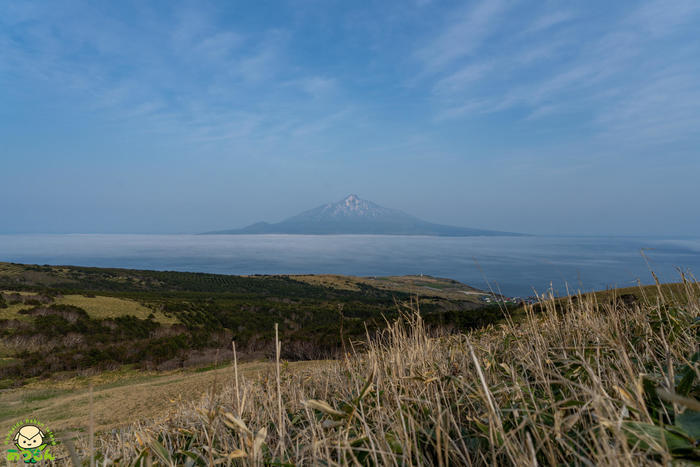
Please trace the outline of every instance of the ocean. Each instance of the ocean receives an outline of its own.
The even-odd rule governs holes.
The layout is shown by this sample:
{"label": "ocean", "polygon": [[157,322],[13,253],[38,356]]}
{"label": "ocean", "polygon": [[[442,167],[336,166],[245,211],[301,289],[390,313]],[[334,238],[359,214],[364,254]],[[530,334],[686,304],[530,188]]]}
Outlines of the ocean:
{"label": "ocean", "polygon": [[557,294],[579,290],[583,291],[654,283],[649,267],[664,281],[680,281],[678,269],[698,273],[700,269],[700,238],[616,237],[566,237],[544,236],[520,237],[451,237],[356,235],[311,236],[295,235],[156,235],[73,234],[69,235],[0,235],[0,261],[37,264],[68,265],[204,272],[226,274],[289,274],[330,273],[367,276],[422,274],[451,278],[485,290],[491,289],[509,296],[530,296],[552,288]]}

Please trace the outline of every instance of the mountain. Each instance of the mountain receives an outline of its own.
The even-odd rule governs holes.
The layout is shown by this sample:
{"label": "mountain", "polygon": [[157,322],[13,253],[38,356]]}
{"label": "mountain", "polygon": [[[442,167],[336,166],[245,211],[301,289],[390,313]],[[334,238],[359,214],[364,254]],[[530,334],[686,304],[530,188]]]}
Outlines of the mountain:
{"label": "mountain", "polygon": [[275,224],[261,222],[239,229],[209,232],[205,234],[308,234],[313,235],[336,234],[368,234],[401,235],[458,236],[516,236],[521,234],[459,227],[431,223],[417,218],[401,211],[380,206],[367,200],[360,199],[357,195],[351,194],[339,202],[328,204],[306,211]]}

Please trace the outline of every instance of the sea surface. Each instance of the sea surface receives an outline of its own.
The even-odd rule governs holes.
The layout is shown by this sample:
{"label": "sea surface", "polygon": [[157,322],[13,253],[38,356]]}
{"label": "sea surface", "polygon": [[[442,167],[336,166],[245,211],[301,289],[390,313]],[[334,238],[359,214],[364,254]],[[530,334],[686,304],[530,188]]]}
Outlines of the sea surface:
{"label": "sea surface", "polygon": [[453,237],[354,235],[312,236],[286,235],[131,235],[77,234],[73,235],[0,235],[0,261],[37,264],[93,266],[238,274],[287,274],[330,273],[369,276],[424,274],[455,279],[475,287],[523,297],[547,291],[550,287],[561,295],[568,290],[589,290],[654,283],[649,267],[664,281],[680,281],[679,269],[700,275],[700,238],[608,237]]}

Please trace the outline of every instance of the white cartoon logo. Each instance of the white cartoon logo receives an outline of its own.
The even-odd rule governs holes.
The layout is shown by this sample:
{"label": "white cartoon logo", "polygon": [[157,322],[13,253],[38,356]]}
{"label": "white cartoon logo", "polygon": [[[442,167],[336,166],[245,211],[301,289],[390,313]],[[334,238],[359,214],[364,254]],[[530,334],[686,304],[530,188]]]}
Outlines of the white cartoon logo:
{"label": "white cartoon logo", "polygon": [[46,429],[43,423],[35,419],[26,419],[16,423],[7,433],[5,437],[5,444],[7,447],[6,458],[8,462],[23,461],[27,464],[35,464],[42,461],[53,461],[54,457],[50,451],[50,448],[56,445],[55,437],[52,431]]}
{"label": "white cartoon logo", "polygon": [[32,449],[37,448],[43,444],[44,434],[36,425],[24,425],[16,434],[14,440],[16,445],[21,449]]}

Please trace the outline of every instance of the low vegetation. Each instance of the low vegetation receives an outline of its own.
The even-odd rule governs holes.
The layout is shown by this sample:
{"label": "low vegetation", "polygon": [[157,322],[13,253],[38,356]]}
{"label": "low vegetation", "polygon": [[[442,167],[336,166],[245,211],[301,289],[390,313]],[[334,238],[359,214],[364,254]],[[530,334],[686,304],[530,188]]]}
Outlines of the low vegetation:
{"label": "low vegetation", "polygon": [[[252,360],[273,356],[275,352],[273,327],[277,322],[284,341],[282,357],[289,360],[307,360],[337,357],[342,350],[342,338],[357,340],[376,333],[397,316],[396,303],[407,300],[416,286],[416,278],[394,278],[380,288],[372,285],[377,280],[339,276],[285,276],[231,276],[210,274],[55,266],[38,266],[0,263],[0,298],[6,307],[0,309],[0,388],[21,386],[35,378],[62,377],[116,369],[123,365],[134,365],[143,370],[163,370],[208,365],[232,360],[231,342],[236,341],[241,359]],[[497,306],[487,307],[474,301],[474,295],[459,294],[461,288],[472,293],[473,289],[454,281],[425,277],[419,282],[434,285],[445,285],[458,299],[428,289],[422,290],[424,318],[430,323],[450,325],[462,330],[496,321],[503,317]]]}
{"label": "low vegetation", "polygon": [[347,341],[345,357],[327,365],[291,371],[277,353],[277,367],[256,377],[244,377],[233,366],[230,379],[208,391],[202,399],[181,405],[169,416],[99,436],[94,450],[80,437],[77,454],[86,457],[93,451],[100,462],[136,464],[155,462],[164,465],[335,465],[339,464],[384,465],[663,465],[700,462],[700,289],[697,283],[685,281],[680,295],[669,296],[659,287],[655,296],[641,292],[648,300],[621,299],[613,294],[603,302],[595,295],[572,297],[563,301],[545,297],[536,307],[525,307],[523,318],[447,336],[425,324],[415,303],[403,308],[401,315],[375,338],[356,345]]}
{"label": "low vegetation", "polygon": [[[61,443],[55,454],[62,461],[95,458],[100,465],[346,465],[660,465],[700,463],[700,286],[694,281],[558,298],[549,296],[522,308],[477,308],[473,302],[455,302],[437,294],[419,302],[395,287],[403,281],[391,278],[392,290],[344,278],[264,276],[246,278],[197,274],[6,265],[0,268],[0,374],[4,385],[28,384],[0,395],[0,417],[9,421],[30,410],[56,425]],[[93,391],[87,385],[111,374],[114,378]],[[321,355],[336,356],[334,360],[295,363],[288,360],[316,359]],[[241,355],[271,362],[239,364]],[[153,371],[189,366],[199,368],[171,372]],[[428,287],[439,290],[443,283],[427,279]],[[99,373],[85,377],[85,369]]]}

